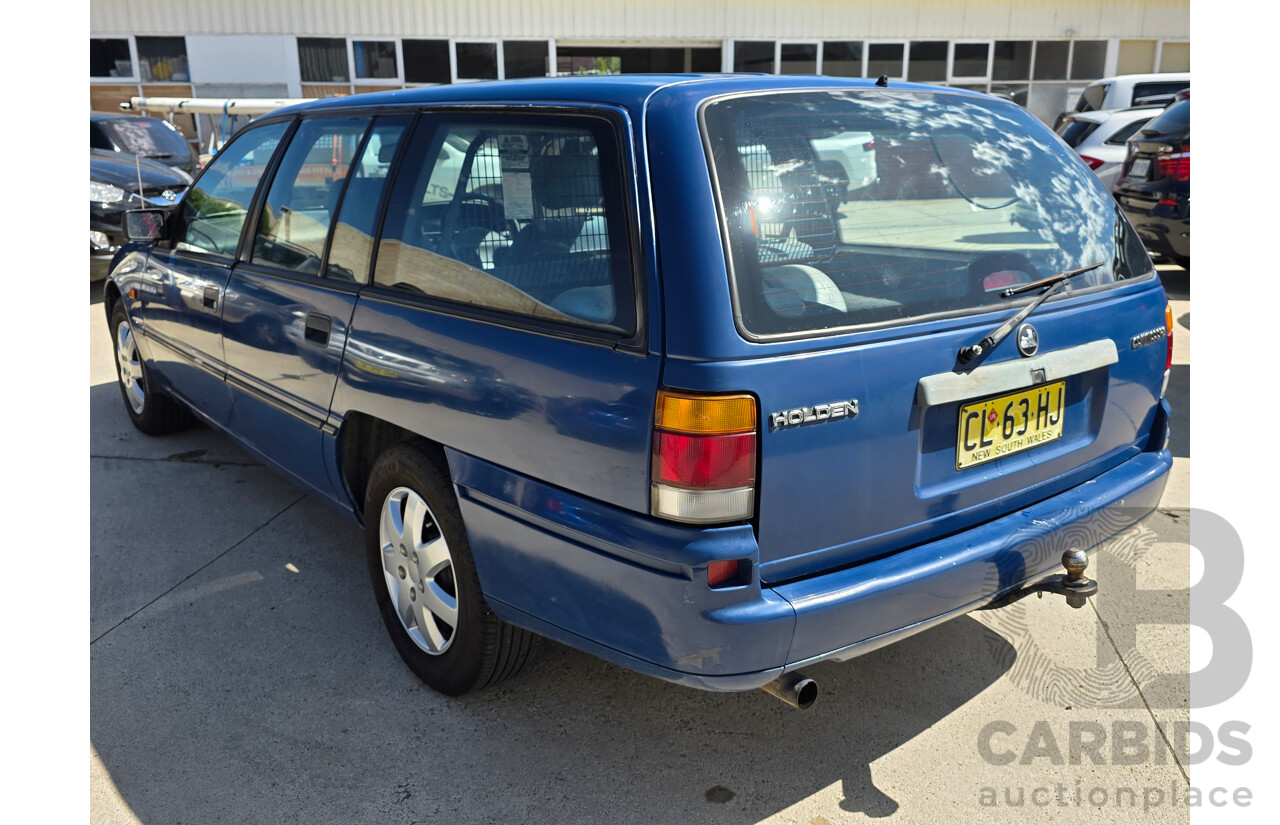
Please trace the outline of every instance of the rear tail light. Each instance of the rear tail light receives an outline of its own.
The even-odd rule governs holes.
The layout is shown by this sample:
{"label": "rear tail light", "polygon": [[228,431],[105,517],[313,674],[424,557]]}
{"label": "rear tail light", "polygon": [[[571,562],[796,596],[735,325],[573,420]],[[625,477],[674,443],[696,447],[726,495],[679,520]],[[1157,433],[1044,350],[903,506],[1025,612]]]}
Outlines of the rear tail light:
{"label": "rear tail light", "polygon": [[1088,165],[1090,169],[1095,170],[1101,166],[1104,162],[1103,160],[1088,156],[1080,155],[1081,159]]}
{"label": "rear tail light", "polygon": [[1171,304],[1166,304],[1165,316],[1166,326],[1166,339],[1167,343],[1166,358],[1166,363],[1162,386],[1161,397],[1164,397],[1169,381],[1172,363],[1173,353],[1173,320]]}
{"label": "rear tail light", "polygon": [[862,144],[862,149],[865,151],[871,151],[875,149],[875,143],[874,139],[866,142]]}
{"label": "rear tail light", "polygon": [[747,519],[754,513],[758,437],[758,416],[754,397],[742,394],[718,395],[663,391],[658,394],[655,422],[652,470],[652,511],[655,516],[689,523],[715,523]]}
{"label": "rear tail light", "polygon": [[1190,148],[1189,143],[1180,147],[1178,152],[1156,155],[1156,162],[1158,171],[1161,176],[1179,181],[1189,181],[1189,166]]}

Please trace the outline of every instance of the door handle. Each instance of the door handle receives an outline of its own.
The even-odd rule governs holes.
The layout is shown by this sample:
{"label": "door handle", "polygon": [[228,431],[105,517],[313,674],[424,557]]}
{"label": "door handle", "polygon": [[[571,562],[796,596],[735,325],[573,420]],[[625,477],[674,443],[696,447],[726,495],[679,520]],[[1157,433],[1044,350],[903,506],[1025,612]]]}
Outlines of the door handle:
{"label": "door handle", "polygon": [[216,309],[220,291],[218,287],[214,286],[206,286],[203,295],[203,305],[207,308]]}
{"label": "door handle", "polygon": [[305,340],[321,346],[327,346],[330,334],[332,321],[330,316],[325,315],[315,312],[310,312],[306,315],[305,324]]}

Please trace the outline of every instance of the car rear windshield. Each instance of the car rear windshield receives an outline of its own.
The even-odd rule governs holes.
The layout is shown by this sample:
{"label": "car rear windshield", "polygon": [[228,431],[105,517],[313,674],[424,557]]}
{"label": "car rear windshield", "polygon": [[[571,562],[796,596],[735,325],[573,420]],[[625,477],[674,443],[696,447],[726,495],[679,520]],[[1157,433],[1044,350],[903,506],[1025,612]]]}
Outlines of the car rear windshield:
{"label": "car rear windshield", "polygon": [[1009,300],[999,295],[1005,288],[1100,262],[1104,265],[1069,282],[1062,292],[1097,287],[1151,272],[1150,261],[1135,233],[1090,170],[1027,111],[1009,102],[955,93],[840,90],[739,96],[713,100],[704,107],[704,126],[724,225],[739,327],[750,338],[811,335],[865,325],[1015,306],[1034,297],[1035,290]]}
{"label": "car rear windshield", "polygon": [[175,161],[186,161],[191,155],[185,139],[177,129],[160,120],[148,118],[114,118],[102,124],[120,151],[168,162]]}
{"label": "car rear windshield", "polygon": [[1147,125],[1144,130],[1157,134],[1170,134],[1189,130],[1190,118],[1190,99],[1176,102]]}

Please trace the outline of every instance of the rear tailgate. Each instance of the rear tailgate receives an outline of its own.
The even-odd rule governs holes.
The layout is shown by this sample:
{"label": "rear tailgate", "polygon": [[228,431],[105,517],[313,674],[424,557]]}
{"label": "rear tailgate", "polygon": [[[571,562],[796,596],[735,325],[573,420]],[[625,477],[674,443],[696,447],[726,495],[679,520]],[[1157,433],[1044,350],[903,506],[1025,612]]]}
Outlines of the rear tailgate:
{"label": "rear tailgate", "polygon": [[[987,314],[982,322],[935,331],[921,325],[918,334],[750,363],[748,388],[759,395],[763,420],[758,524],[762,578],[768,583],[788,580],[891,553],[990,520],[1088,480],[1145,448],[1160,395],[1165,353],[1163,339],[1133,349],[1132,337],[1163,326],[1165,299],[1157,282],[1148,288],[1116,290],[1058,307],[1051,302],[1028,319],[1039,331],[1040,351],[1029,359],[1021,356],[1011,335],[965,380],[934,379],[932,394],[921,390],[920,378],[955,375],[955,352],[978,341],[1003,319]],[[994,445],[965,453],[960,435],[960,409],[994,396],[1002,399],[1038,387],[1055,394],[1060,381],[1063,395],[1060,435],[1046,442],[998,457]],[[857,416],[835,417],[821,406],[857,400]],[[789,414],[789,423],[771,427],[773,413]],[[1008,403],[986,406],[1003,414]]]}

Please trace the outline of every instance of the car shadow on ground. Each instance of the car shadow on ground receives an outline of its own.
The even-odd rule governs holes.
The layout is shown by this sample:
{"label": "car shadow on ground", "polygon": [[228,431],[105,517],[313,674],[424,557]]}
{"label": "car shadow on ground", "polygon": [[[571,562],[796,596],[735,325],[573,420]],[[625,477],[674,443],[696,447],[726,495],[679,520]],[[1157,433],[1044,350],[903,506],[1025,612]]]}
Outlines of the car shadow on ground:
{"label": "car shadow on ground", "polygon": [[[970,617],[961,618],[846,664],[827,663],[807,670],[820,683],[820,699],[809,712],[795,711],[760,691],[722,695],[670,685],[547,641],[522,675],[498,687],[460,700],[443,697],[422,686],[399,660],[378,616],[363,559],[360,528],[259,466],[220,436],[199,427],[164,439],[112,442],[112,455],[91,460],[91,523],[96,549],[91,573],[94,594],[125,594],[98,622],[91,648],[91,742],[121,799],[142,822],[276,822],[756,822],[839,782],[843,809],[882,818],[896,812],[899,803],[873,783],[870,763],[924,732],[1000,679],[1016,659],[1009,641]],[[94,430],[127,432],[128,425],[114,385],[92,387]],[[954,792],[941,771],[918,778],[942,794]]]}

